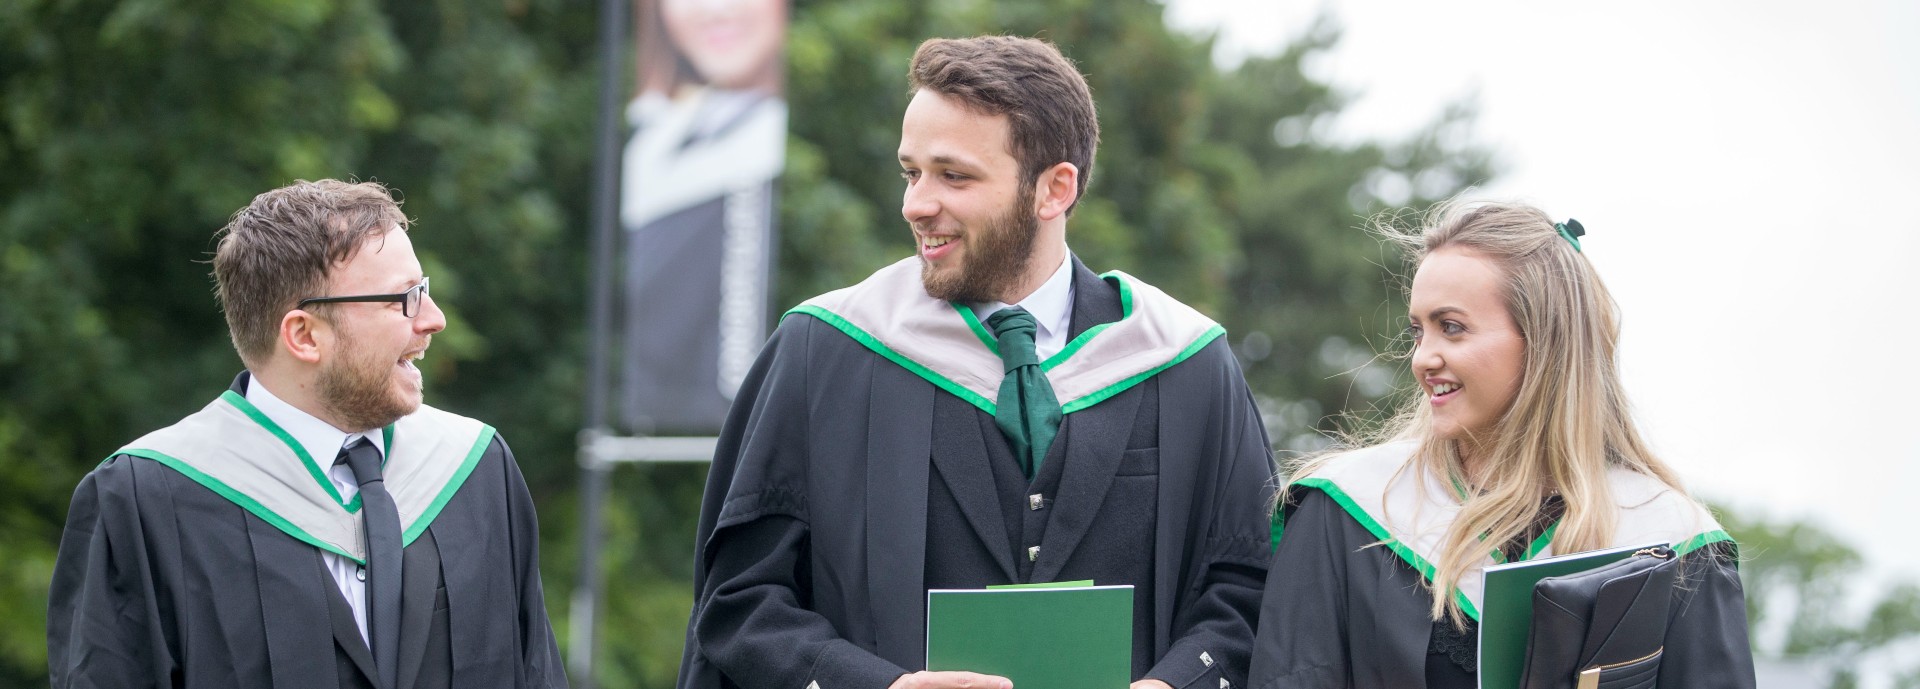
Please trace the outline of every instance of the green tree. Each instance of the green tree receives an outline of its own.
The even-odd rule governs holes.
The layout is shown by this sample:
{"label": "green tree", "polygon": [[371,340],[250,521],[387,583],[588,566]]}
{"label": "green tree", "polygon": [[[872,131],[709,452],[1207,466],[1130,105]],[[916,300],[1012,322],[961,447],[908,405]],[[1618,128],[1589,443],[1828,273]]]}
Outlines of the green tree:
{"label": "green tree", "polygon": [[[1860,661],[1872,657],[1891,657],[1891,652],[1920,638],[1920,582],[1900,579],[1868,599],[1864,617],[1852,609],[1863,581],[1863,559],[1860,553],[1835,534],[1810,521],[1768,519],[1721,510],[1722,522],[1742,547],[1741,579],[1745,588],[1750,626],[1756,629],[1783,629],[1779,638],[1755,638],[1757,656],[1801,661],[1818,660],[1832,668],[1831,689],[1858,686]],[[1895,662],[1896,684],[1903,686],[1920,685],[1920,662]]]}
{"label": "green tree", "polygon": [[[78,477],[120,444],[192,411],[216,395],[240,366],[227,341],[205,264],[214,230],[255,194],[298,178],[376,178],[404,191],[421,253],[452,323],[426,364],[435,404],[486,418],[512,438],[543,503],[571,484],[571,428],[577,425],[586,163],[590,158],[593,16],[559,0],[499,3],[236,0],[23,1],[0,4],[0,285],[0,526],[0,686],[44,683],[46,589],[68,499]],[[566,519],[548,521],[549,541],[564,543]],[[549,569],[564,582],[565,559],[548,559]]]}

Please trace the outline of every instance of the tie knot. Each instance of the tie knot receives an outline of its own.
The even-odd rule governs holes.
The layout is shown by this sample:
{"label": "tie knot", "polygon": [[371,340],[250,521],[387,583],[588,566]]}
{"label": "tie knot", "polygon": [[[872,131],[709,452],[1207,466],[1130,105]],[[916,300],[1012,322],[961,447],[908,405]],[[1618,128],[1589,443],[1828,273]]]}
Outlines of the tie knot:
{"label": "tie knot", "polygon": [[1000,343],[1000,360],[1006,364],[1006,371],[1011,372],[1018,367],[1040,364],[1040,354],[1034,350],[1034,337],[1040,325],[1026,309],[1016,306],[999,310],[987,318],[987,327],[992,328],[994,334]]}
{"label": "tie knot", "polygon": [[1010,337],[1024,337],[1030,341],[1034,339],[1038,323],[1031,313],[1020,307],[1009,307],[992,314],[985,324],[993,330],[998,338],[1003,341]]}
{"label": "tie knot", "polygon": [[378,448],[365,437],[361,437],[341,450],[336,460],[336,464],[344,462],[349,466],[358,484],[364,485],[370,482],[382,480],[381,454]]}

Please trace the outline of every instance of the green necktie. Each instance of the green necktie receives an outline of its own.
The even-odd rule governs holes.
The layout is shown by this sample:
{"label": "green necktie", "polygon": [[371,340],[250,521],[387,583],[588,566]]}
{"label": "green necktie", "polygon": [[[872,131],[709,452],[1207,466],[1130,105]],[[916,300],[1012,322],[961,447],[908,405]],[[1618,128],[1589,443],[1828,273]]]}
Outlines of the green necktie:
{"label": "green necktie", "polygon": [[1035,346],[1037,323],[1030,313],[1020,307],[1010,307],[997,312],[988,318],[986,325],[996,333],[999,353],[1003,360],[1005,375],[998,392],[996,424],[1010,442],[1027,478],[1033,479],[1061,424],[1061,407],[1042,369]]}

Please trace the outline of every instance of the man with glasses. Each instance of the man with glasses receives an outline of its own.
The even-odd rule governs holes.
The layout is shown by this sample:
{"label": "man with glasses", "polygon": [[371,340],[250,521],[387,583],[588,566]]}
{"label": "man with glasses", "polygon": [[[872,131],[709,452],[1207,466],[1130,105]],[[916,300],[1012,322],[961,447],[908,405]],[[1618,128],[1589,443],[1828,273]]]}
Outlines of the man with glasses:
{"label": "man with glasses", "polygon": [[85,477],[75,492],[51,585],[49,619],[49,667],[53,686],[294,687],[562,687],[566,682],[543,604],[533,505],[505,440],[484,423],[422,405],[422,376],[416,364],[445,323],[410,243],[407,219],[383,185],[322,180],[269,191],[235,214],[224,230],[212,265],[233,343],[246,367],[223,395],[186,419],[131,442]]}

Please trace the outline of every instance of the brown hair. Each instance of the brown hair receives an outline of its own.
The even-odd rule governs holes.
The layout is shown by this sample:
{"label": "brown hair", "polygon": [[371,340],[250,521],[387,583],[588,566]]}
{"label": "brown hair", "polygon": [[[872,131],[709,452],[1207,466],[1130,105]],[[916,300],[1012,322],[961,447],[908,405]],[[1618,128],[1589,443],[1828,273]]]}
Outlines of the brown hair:
{"label": "brown hair", "polygon": [[349,260],[366,240],[382,236],[394,229],[406,230],[410,223],[387,188],[376,182],[350,183],[329,179],[313,182],[303,180],[256,196],[247,206],[236,212],[218,234],[219,241],[213,261],[217,290],[235,348],[247,366],[262,364],[271,355],[282,317],[304,298],[321,296],[332,268]]}
{"label": "brown hair", "polygon": [[908,75],[912,90],[927,89],[958,100],[971,110],[990,115],[1006,115],[1009,121],[1011,154],[1020,163],[1023,179],[1030,182],[1059,161],[1071,163],[1079,169],[1077,193],[1083,197],[1091,177],[1099,135],[1095,106],[1085,79],[1072,62],[1048,41],[1015,36],[983,36],[965,39],[930,39],[918,46]]}

